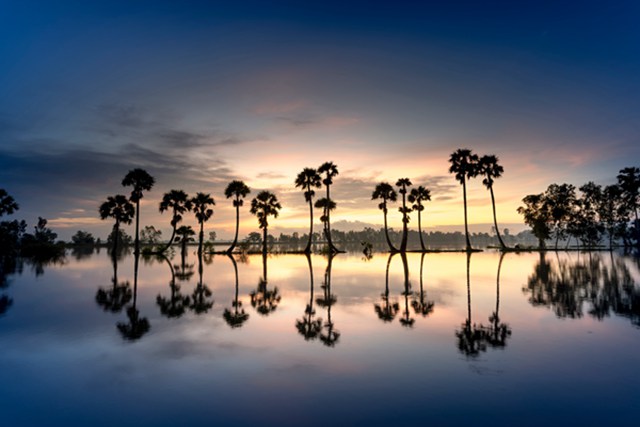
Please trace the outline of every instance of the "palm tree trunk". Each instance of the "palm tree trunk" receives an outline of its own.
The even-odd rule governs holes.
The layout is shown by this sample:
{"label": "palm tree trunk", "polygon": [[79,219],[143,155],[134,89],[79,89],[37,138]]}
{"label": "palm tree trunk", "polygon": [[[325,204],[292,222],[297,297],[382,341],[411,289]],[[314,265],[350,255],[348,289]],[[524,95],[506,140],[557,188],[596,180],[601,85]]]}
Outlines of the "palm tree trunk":
{"label": "palm tree trunk", "polygon": [[471,253],[467,253],[466,271],[467,291],[467,296],[468,304],[467,308],[468,310],[468,314],[467,323],[470,328],[471,324],[471,301],[470,278],[470,267]]}
{"label": "palm tree trunk", "polygon": [[[235,248],[237,244],[238,239],[239,227],[239,207],[240,206],[236,205],[236,229],[235,233],[234,240],[231,246],[227,251],[228,254],[232,253]],[[236,199],[237,202],[240,199]]]}
{"label": "palm tree trunk", "polygon": [[462,182],[463,188],[463,196],[464,214],[465,230],[466,246],[466,250],[469,251],[472,249],[469,237],[468,225],[467,214],[467,206],[466,185],[466,180],[464,177]]}
{"label": "palm tree trunk", "polygon": [[309,238],[306,247],[304,251],[308,255],[311,251],[312,238],[313,230],[313,205],[311,197],[309,199],[310,219],[310,225]]}
{"label": "palm tree trunk", "polygon": [[138,254],[140,253],[139,248],[139,213],[140,203],[139,198],[136,202],[136,217],[135,238],[135,243],[134,254]]}
{"label": "palm tree trunk", "polygon": [[400,250],[402,253],[406,252],[408,236],[407,218],[406,207],[406,190],[404,191],[402,195],[403,217],[403,233],[401,243]]}
{"label": "palm tree trunk", "polygon": [[200,256],[202,255],[203,239],[203,225],[204,221],[200,222],[199,242],[198,255]]}
{"label": "palm tree trunk", "polygon": [[493,206],[493,225],[495,225],[496,229],[496,233],[498,236],[498,241],[500,242],[500,246],[502,249],[506,249],[507,247],[502,240],[502,238],[500,235],[500,230],[498,227],[498,220],[496,216],[496,200],[494,196],[493,195],[493,185],[489,187],[489,191],[491,194],[491,206]]}
{"label": "palm tree trunk", "polygon": [[266,255],[267,253],[267,235],[268,237],[267,231],[267,227],[264,227],[263,230],[263,255]]}
{"label": "palm tree trunk", "polygon": [[165,251],[169,249],[169,248],[172,244],[175,237],[176,230],[176,226],[175,223],[172,230],[172,234],[166,246],[165,246],[160,250],[157,252],[160,254],[164,253]]}
{"label": "palm tree trunk", "polygon": [[388,233],[387,218],[387,210],[385,205],[384,214],[384,222],[385,236],[391,252],[396,252],[398,251],[393,245],[391,241]]}
{"label": "palm tree trunk", "polygon": [[[334,252],[339,252],[339,251],[335,246],[332,241],[331,236],[330,215],[330,210],[327,205],[326,212],[326,234],[330,250]],[[330,198],[330,185],[327,185],[327,199],[328,203],[331,199]]]}
{"label": "palm tree trunk", "polygon": [[265,251],[262,255],[263,271],[264,287],[263,291],[266,291],[266,285],[268,281],[267,274],[267,255]]}
{"label": "palm tree trunk", "polygon": [[426,248],[423,239],[423,237],[421,229],[421,211],[418,211],[418,225],[419,237],[422,251],[425,252],[426,252]]}
{"label": "palm tree trunk", "polygon": [[117,255],[117,251],[119,234],[119,223],[117,220],[112,231],[113,235],[113,242],[112,255],[115,257]]}

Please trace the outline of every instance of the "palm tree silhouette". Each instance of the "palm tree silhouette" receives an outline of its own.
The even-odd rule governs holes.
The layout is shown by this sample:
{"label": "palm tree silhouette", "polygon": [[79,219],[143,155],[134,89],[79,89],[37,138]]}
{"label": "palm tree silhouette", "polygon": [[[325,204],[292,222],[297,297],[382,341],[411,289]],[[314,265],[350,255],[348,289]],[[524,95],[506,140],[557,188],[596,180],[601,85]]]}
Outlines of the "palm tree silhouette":
{"label": "palm tree silhouette", "polygon": [[227,199],[234,197],[233,205],[236,209],[236,228],[234,240],[227,253],[231,254],[235,248],[237,244],[238,239],[239,227],[240,207],[243,206],[243,200],[250,192],[250,188],[242,181],[234,180],[229,183],[225,190],[225,195]]}
{"label": "palm tree silhouette", "polygon": [[192,208],[196,218],[200,226],[199,239],[198,256],[202,255],[202,250],[204,234],[203,227],[204,223],[210,219],[214,212],[211,207],[215,205],[215,200],[207,193],[198,192],[191,200]]}
{"label": "palm tree silhouette", "polygon": [[170,268],[171,275],[171,279],[169,283],[171,294],[169,298],[164,297],[158,294],[156,298],[156,304],[159,306],[161,314],[168,318],[178,318],[183,315],[190,304],[190,300],[188,296],[185,296],[180,293],[180,287],[176,282],[176,274],[173,266],[170,261],[166,256],[161,256]]}
{"label": "palm tree silhouette", "polygon": [[498,162],[498,157],[494,155],[484,155],[479,159],[478,166],[478,174],[484,176],[482,183],[490,192],[492,204],[494,224],[497,236],[502,249],[506,249],[507,248],[501,237],[497,222],[494,192],[493,191],[493,186],[494,180],[501,177],[504,171],[503,167]]}
{"label": "palm tree silhouette", "polygon": [[306,306],[302,320],[296,320],[296,328],[299,334],[303,336],[306,341],[317,339],[322,331],[322,318],[314,319],[316,312],[313,305],[314,303],[314,283],[312,263],[310,255],[307,252],[306,256],[309,268],[310,284],[310,291],[309,302]]}
{"label": "palm tree silhouette", "polygon": [[132,305],[127,310],[128,323],[120,322],[117,323],[117,328],[120,332],[123,338],[130,341],[138,340],[150,330],[150,323],[146,317],[140,317],[140,314],[136,306],[137,300],[137,286],[138,278],[139,254],[134,254],[134,280],[133,301]]}
{"label": "palm tree silhouette", "polygon": [[424,251],[421,255],[420,270],[420,291],[415,295],[419,298],[412,301],[412,306],[416,314],[420,314],[424,317],[426,317],[433,312],[434,306],[435,305],[434,301],[428,301],[426,293],[423,289],[423,271],[425,255]]}
{"label": "palm tree silhouette", "polygon": [[172,230],[172,234],[166,246],[164,246],[158,253],[164,253],[173,243],[176,234],[177,224],[182,221],[182,214],[192,209],[192,204],[187,193],[181,190],[172,190],[169,192],[164,194],[163,198],[159,205],[159,211],[162,213],[170,209],[173,211],[171,222]]}
{"label": "palm tree silhouette", "polygon": [[264,316],[268,315],[276,310],[281,299],[278,288],[276,287],[272,290],[268,290],[267,261],[267,254],[263,252],[262,256],[263,274],[259,279],[258,288],[250,293],[251,304],[260,315]]}
{"label": "palm tree silhouette", "polygon": [[387,207],[388,202],[395,202],[397,199],[397,194],[393,187],[389,183],[385,182],[380,182],[382,183],[377,184],[372,194],[372,200],[382,199],[382,202],[377,206],[383,211],[384,217],[384,227],[386,240],[391,252],[396,252],[397,250],[393,245],[389,237],[387,221],[388,205]]}
{"label": "palm tree silhouette", "polygon": [[403,232],[401,244],[400,249],[401,252],[406,252],[408,236],[408,224],[410,219],[408,215],[412,210],[411,208],[407,207],[406,203],[407,187],[412,185],[412,184],[409,178],[401,178],[395,183],[399,188],[398,192],[402,195],[402,206],[399,210],[403,216],[402,223],[403,221]]}
{"label": "palm tree silhouette", "polygon": [[184,264],[186,254],[186,247],[189,242],[195,241],[193,236],[195,236],[195,232],[191,226],[183,226],[185,225],[179,227],[176,231],[176,235],[178,236],[178,240],[181,244],[181,256]]}
{"label": "palm tree silhouette", "polygon": [[502,348],[506,346],[506,341],[509,336],[511,336],[512,331],[508,324],[502,323],[499,315],[500,293],[500,276],[501,268],[505,253],[501,253],[498,265],[496,280],[496,308],[494,313],[489,318],[490,324],[489,328],[485,328],[485,338],[488,344],[494,347],[498,347]]}
{"label": "palm tree silhouette", "polygon": [[393,321],[399,310],[399,304],[396,302],[390,304],[389,297],[389,273],[391,262],[393,257],[397,253],[391,253],[388,258],[386,266],[385,281],[385,292],[381,296],[382,304],[374,304],[374,309],[380,320],[386,323]]}
{"label": "palm tree silhouette", "polygon": [[426,248],[423,240],[423,236],[421,228],[421,213],[425,208],[422,202],[431,200],[431,191],[423,186],[419,186],[419,187],[411,189],[410,193],[408,197],[408,201],[413,204],[412,209],[418,212],[418,229],[420,242],[422,251],[425,252]]}
{"label": "palm tree silhouette", "polygon": [[268,217],[272,216],[277,219],[279,211],[282,207],[274,194],[268,191],[261,191],[251,202],[251,207],[250,212],[258,217],[259,228],[263,229],[263,254],[267,254],[268,221]]}
{"label": "palm tree silhouette", "polygon": [[237,263],[231,254],[228,255],[233,265],[235,274],[235,297],[232,303],[233,311],[227,308],[224,309],[223,317],[227,324],[232,328],[239,328],[249,319],[249,314],[245,312],[244,308],[242,306],[242,301],[239,300],[239,284]]}
{"label": "palm tree silhouette", "polygon": [[412,293],[411,290],[411,286],[409,278],[408,262],[406,252],[401,252],[401,257],[403,265],[404,281],[404,290],[402,294],[405,300],[405,308],[404,315],[400,319],[401,325],[407,327],[411,328],[415,322],[415,319],[411,318],[409,307],[409,297]]}
{"label": "palm tree silhouette", "polygon": [[12,214],[19,209],[19,206],[12,196],[9,195],[5,190],[0,188],[0,217]]}
{"label": "palm tree silhouette", "polygon": [[113,228],[114,244],[112,251],[112,255],[117,253],[117,245],[120,233],[119,234],[120,225],[121,223],[130,224],[135,213],[135,209],[132,203],[123,195],[116,195],[114,196],[109,196],[106,201],[101,204],[99,208],[100,217],[104,220],[110,217],[114,219],[115,223]]}
{"label": "palm tree silhouette", "polygon": [[197,315],[203,314],[209,311],[215,303],[211,298],[212,292],[207,285],[203,283],[203,262],[202,253],[198,253],[198,283],[191,296],[189,308]]}
{"label": "palm tree silhouette", "polygon": [[95,299],[97,304],[102,307],[106,311],[116,313],[121,311],[125,305],[129,303],[133,297],[130,283],[128,281],[124,282],[118,282],[117,257],[114,253],[111,256],[113,268],[112,288],[108,289],[98,288]]}
{"label": "palm tree silhouette", "polygon": [[467,255],[466,270],[467,292],[467,317],[460,330],[455,333],[458,340],[458,350],[468,357],[475,357],[479,355],[481,351],[486,351],[486,345],[485,341],[486,335],[482,327],[478,327],[474,324],[472,324],[471,311],[471,299],[470,276],[470,268],[471,252],[467,251]]}
{"label": "palm tree silhouette", "polygon": [[323,324],[323,329],[320,333],[320,339],[325,346],[334,347],[338,341],[341,335],[339,331],[335,329],[335,325],[332,320],[331,315],[331,307],[337,303],[337,297],[331,293],[332,260],[336,253],[329,253],[327,265],[324,276],[324,281],[321,287],[323,290],[323,295],[315,300],[319,306],[327,308],[327,321]]}
{"label": "palm tree silhouette", "polygon": [[466,249],[468,251],[472,250],[472,249],[469,237],[467,213],[466,181],[471,178],[476,177],[478,173],[478,156],[468,149],[459,149],[451,154],[449,161],[451,165],[448,172],[455,174],[455,178],[462,184],[463,190],[464,215],[465,227]]}
{"label": "palm tree silhouette", "polygon": [[[339,173],[336,165],[332,162],[324,162],[318,169],[319,174],[326,174],[322,182],[326,187],[326,201],[324,204],[324,209],[323,216],[325,217],[324,226],[324,232],[327,239],[330,251],[337,252],[341,251],[333,244],[331,236],[330,211],[336,207],[336,203],[330,198],[330,187],[333,183],[333,179]],[[317,203],[315,207],[318,207]]]}
{"label": "palm tree silhouette", "polygon": [[304,251],[307,254],[311,252],[311,248],[313,231],[313,198],[315,195],[313,188],[320,188],[322,185],[321,177],[316,169],[310,168],[304,168],[303,171],[298,174],[295,181],[295,186],[304,190],[305,201],[309,202],[310,218],[310,224],[309,239]]}
{"label": "palm tree silhouette", "polygon": [[150,191],[156,180],[144,170],[136,167],[136,169],[130,170],[125,176],[121,184],[126,187],[133,187],[131,193],[130,200],[136,205],[135,244],[134,254],[139,254],[139,221],[140,201],[143,196],[143,191]]}
{"label": "palm tree silhouette", "polygon": [[618,184],[622,190],[623,199],[629,211],[633,211],[635,215],[636,244],[640,249],[640,223],[638,215],[638,209],[640,202],[640,168],[634,167],[628,167],[620,170],[617,176]]}

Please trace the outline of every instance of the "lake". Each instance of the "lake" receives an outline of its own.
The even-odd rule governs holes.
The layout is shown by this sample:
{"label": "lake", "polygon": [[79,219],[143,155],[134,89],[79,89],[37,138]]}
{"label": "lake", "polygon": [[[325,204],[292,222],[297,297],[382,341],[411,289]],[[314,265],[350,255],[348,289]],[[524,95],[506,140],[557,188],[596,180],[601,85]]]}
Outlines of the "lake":
{"label": "lake", "polygon": [[133,255],[125,255],[114,264],[105,249],[87,254],[69,252],[62,262],[46,265],[21,264],[0,290],[3,313],[0,317],[0,402],[2,426],[147,426],[212,425],[258,426],[394,425],[574,425],[631,424],[637,421],[640,392],[640,266],[638,259],[610,253],[471,253],[440,253],[396,255],[376,254],[369,260],[359,253],[339,254],[331,259],[321,255],[249,255],[242,257],[206,256],[200,264],[193,251],[182,257],[140,259],[137,270]]}

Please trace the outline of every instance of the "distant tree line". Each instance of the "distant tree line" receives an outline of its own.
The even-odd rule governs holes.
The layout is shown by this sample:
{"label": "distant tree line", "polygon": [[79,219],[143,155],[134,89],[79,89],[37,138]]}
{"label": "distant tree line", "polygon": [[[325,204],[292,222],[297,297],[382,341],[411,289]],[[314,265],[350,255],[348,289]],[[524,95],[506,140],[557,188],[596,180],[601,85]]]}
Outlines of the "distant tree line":
{"label": "distant tree line", "polygon": [[577,188],[571,184],[550,184],[544,193],[527,195],[521,201],[525,204],[517,209],[524,218],[525,223],[530,226],[539,243],[540,248],[545,248],[547,240],[552,240],[557,250],[560,241],[564,241],[567,248],[572,240],[579,246],[591,248],[601,245],[603,240],[607,238],[609,249],[620,243],[628,249],[634,246],[640,249],[640,223],[638,219],[638,210],[640,203],[640,169],[636,167],[628,167],[620,170],[617,176],[617,183],[605,186],[589,182]]}

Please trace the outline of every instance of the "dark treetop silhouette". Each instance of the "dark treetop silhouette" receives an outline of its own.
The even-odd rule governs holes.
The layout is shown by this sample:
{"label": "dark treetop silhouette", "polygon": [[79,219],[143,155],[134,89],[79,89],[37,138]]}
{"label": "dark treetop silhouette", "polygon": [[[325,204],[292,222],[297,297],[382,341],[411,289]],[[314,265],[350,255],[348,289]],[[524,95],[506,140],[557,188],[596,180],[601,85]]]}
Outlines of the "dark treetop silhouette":
{"label": "dark treetop silhouette", "polygon": [[390,239],[388,231],[387,217],[388,209],[388,202],[395,202],[397,199],[397,194],[393,187],[389,183],[385,182],[380,182],[375,188],[372,194],[372,200],[380,199],[383,201],[377,206],[383,211],[384,219],[384,227],[385,235],[390,251],[395,252],[398,251],[393,245]]}
{"label": "dark treetop silhouette", "polygon": [[424,243],[422,230],[421,223],[421,214],[425,207],[423,204],[424,201],[431,201],[431,191],[423,186],[419,186],[416,188],[411,189],[410,193],[408,197],[408,201],[413,204],[412,207],[413,210],[418,212],[418,230],[421,247],[422,252],[427,251]]}
{"label": "dark treetop silhouette", "polygon": [[325,162],[318,168],[318,172],[324,175],[323,183],[326,188],[326,198],[324,202],[320,204],[320,200],[316,203],[316,207],[323,207],[323,213],[324,233],[329,245],[329,250],[333,252],[340,252],[340,250],[333,244],[331,234],[330,211],[336,208],[336,203],[330,198],[330,187],[333,183],[333,179],[339,173],[336,165],[332,162]]}
{"label": "dark treetop silhouette", "polygon": [[235,180],[230,182],[226,188],[224,194],[227,199],[234,197],[233,205],[236,209],[236,223],[235,234],[234,239],[232,244],[227,251],[230,255],[233,251],[237,245],[239,229],[240,207],[243,206],[243,199],[250,193],[250,189],[243,181]]}
{"label": "dark treetop silhouette", "polygon": [[103,308],[104,310],[116,313],[121,311],[131,300],[133,296],[130,283],[129,281],[121,282],[118,281],[117,265],[117,256],[113,253],[110,258],[112,258],[113,270],[112,287],[107,289],[99,288],[96,293],[95,299],[97,304]]}
{"label": "dark treetop silhouette", "polygon": [[187,194],[181,190],[172,190],[167,193],[165,193],[162,200],[159,205],[159,210],[161,213],[167,210],[171,209],[173,213],[171,221],[172,230],[172,234],[166,246],[163,247],[159,252],[161,253],[166,251],[174,242],[177,226],[182,220],[182,215],[192,209],[192,203]]}
{"label": "dark treetop silhouette", "polygon": [[7,193],[6,190],[0,188],[0,217],[12,214],[19,209],[19,205],[14,199],[14,198]]}
{"label": "dark treetop silhouette", "polygon": [[635,229],[636,245],[640,250],[640,221],[638,215],[638,209],[640,205],[640,168],[634,167],[628,167],[621,170],[617,176],[618,184],[621,189],[622,196],[630,211],[634,213],[635,219]]}
{"label": "dark treetop silhouette", "polygon": [[411,186],[412,184],[409,178],[401,178],[395,183],[399,188],[398,192],[402,195],[402,206],[398,209],[402,214],[403,229],[402,238],[400,249],[401,252],[406,252],[408,235],[408,224],[410,220],[408,214],[413,210],[409,207],[407,207],[407,187]]}
{"label": "dark treetop silhouette", "polygon": [[135,211],[135,209],[131,202],[123,195],[118,195],[114,196],[109,196],[105,202],[99,207],[99,213],[102,220],[112,217],[115,221],[112,234],[113,236],[113,244],[112,253],[117,253],[117,245],[119,238],[121,223],[127,224],[131,224]]}
{"label": "dark treetop silhouette", "polygon": [[298,174],[295,181],[295,186],[304,190],[304,195],[305,199],[309,204],[310,228],[308,241],[304,251],[307,254],[311,252],[311,248],[313,233],[313,224],[314,220],[313,213],[313,198],[315,195],[313,188],[320,188],[322,184],[321,178],[316,169],[310,168],[304,168],[303,171]]}
{"label": "dark treetop silhouette", "polygon": [[210,194],[198,192],[195,197],[191,198],[192,209],[195,215],[196,219],[200,226],[199,237],[198,254],[201,255],[203,243],[204,233],[203,229],[204,223],[210,219],[214,212],[212,208],[215,204],[215,200],[210,195]]}
{"label": "dark treetop silhouette", "polygon": [[484,155],[479,159],[478,168],[478,174],[484,176],[482,183],[490,191],[493,213],[494,225],[499,242],[502,249],[507,248],[501,237],[497,221],[494,192],[493,191],[493,184],[496,179],[501,177],[504,171],[503,167],[498,164],[498,157],[494,155]]}
{"label": "dark treetop silhouette", "polygon": [[130,199],[136,206],[135,240],[135,246],[134,253],[137,254],[140,252],[139,247],[139,233],[140,201],[143,196],[143,191],[150,191],[156,180],[144,170],[136,167],[136,169],[130,170],[125,176],[121,184],[126,187],[132,187]]}
{"label": "dark treetop silhouette", "polygon": [[455,174],[455,178],[460,182],[463,188],[464,221],[465,227],[466,250],[468,251],[472,250],[471,244],[469,238],[467,211],[467,207],[466,184],[468,179],[476,177],[478,173],[478,156],[468,149],[459,149],[452,153],[449,160],[451,164],[448,172]]}
{"label": "dark treetop silhouette", "polygon": [[268,216],[278,217],[279,211],[282,207],[274,194],[268,191],[261,191],[251,202],[251,207],[250,212],[258,217],[259,226],[263,231],[263,254],[267,254],[268,221]]}

